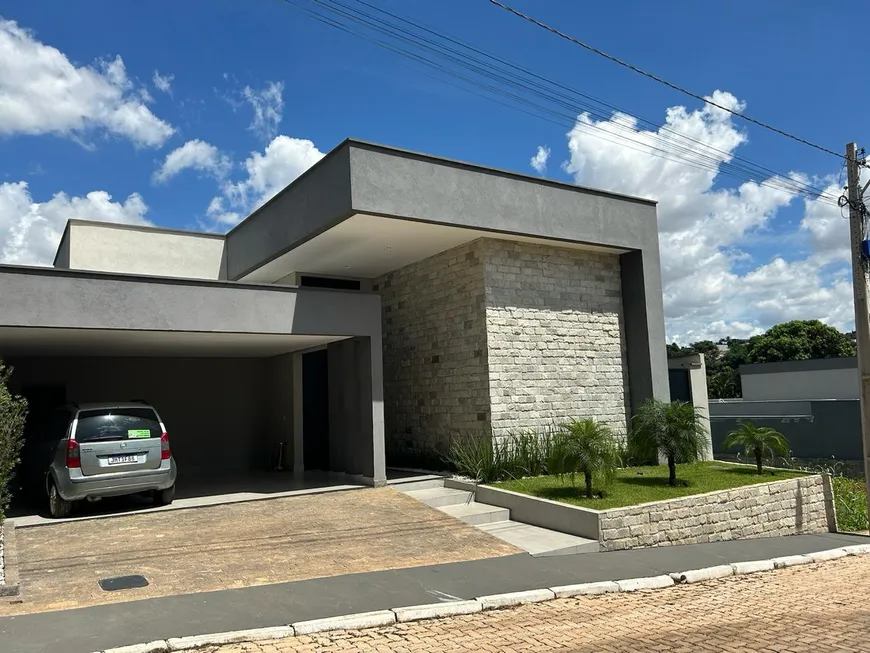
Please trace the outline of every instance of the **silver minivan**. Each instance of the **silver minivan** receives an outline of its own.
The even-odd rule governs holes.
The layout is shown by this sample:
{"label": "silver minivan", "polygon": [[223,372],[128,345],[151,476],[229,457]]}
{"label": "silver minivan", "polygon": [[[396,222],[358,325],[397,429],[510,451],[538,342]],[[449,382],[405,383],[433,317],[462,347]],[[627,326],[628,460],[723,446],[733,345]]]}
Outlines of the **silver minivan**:
{"label": "silver minivan", "polygon": [[149,492],[157,505],[167,505],[174,499],[177,471],[166,428],[155,408],[144,402],[132,401],[124,403],[73,404],[56,410],[40,428],[37,437],[49,463],[45,478],[45,487],[48,494],[50,512],[53,517],[68,517],[71,513],[73,502]]}

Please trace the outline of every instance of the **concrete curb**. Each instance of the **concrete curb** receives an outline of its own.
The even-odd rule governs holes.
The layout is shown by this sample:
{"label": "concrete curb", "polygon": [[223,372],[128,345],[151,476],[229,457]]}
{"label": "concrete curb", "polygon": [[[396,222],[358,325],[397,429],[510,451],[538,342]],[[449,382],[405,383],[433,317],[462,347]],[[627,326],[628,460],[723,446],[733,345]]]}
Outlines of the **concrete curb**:
{"label": "concrete curb", "polygon": [[18,560],[16,540],[16,528],[14,520],[6,519],[0,526],[3,531],[3,543],[4,550],[3,554],[4,574],[4,584],[0,584],[0,597],[15,597],[19,596],[21,592],[18,565]]}
{"label": "concrete curb", "polygon": [[550,589],[541,589],[508,593],[478,597],[477,600],[481,602],[483,610],[488,610],[515,606],[552,600],[556,597],[554,590]]}
{"label": "concrete curb", "polygon": [[762,560],[758,561],[751,561],[738,563],[734,563],[730,565],[733,569],[734,575],[743,575],[771,571],[775,569],[775,566],[772,560]]}
{"label": "concrete curb", "polygon": [[813,562],[812,558],[808,555],[795,555],[791,556],[785,556],[771,559],[776,569],[781,569],[793,566],[809,564]]}
{"label": "concrete curb", "polygon": [[579,596],[591,596],[615,592],[619,592],[619,587],[615,581],[604,581],[602,582],[594,582],[590,583],[561,586],[550,588],[554,593],[556,598],[569,598]]}
{"label": "concrete curb", "polygon": [[391,609],[395,613],[396,621],[400,623],[437,618],[470,614],[483,611],[483,607],[479,599],[464,601],[453,601],[440,603],[406,607]]}
{"label": "concrete curb", "polygon": [[158,640],[149,643],[139,644],[109,649],[105,649],[104,653],[164,653],[169,650],[169,646],[167,640]]}
{"label": "concrete curb", "polygon": [[259,641],[285,638],[294,636],[295,632],[293,628],[285,626],[237,631],[205,635],[176,638],[171,638],[166,641],[168,651],[185,651],[210,646],[228,644],[249,641]]}
{"label": "concrete curb", "polygon": [[659,575],[659,576],[636,578],[617,581],[616,582],[620,592],[632,592],[642,590],[662,589],[674,585],[674,580],[668,575]]}
{"label": "concrete curb", "polygon": [[850,556],[870,554],[870,544],[843,547],[803,555],[785,556],[772,559],[727,564],[658,576],[586,583],[485,596],[474,599],[404,607],[297,622],[292,625],[178,638],[103,650],[101,653],[166,653],[170,651],[184,651],[222,644],[277,639],[335,630],[352,630],[388,626],[392,624],[478,613],[487,610],[517,606],[556,599],[599,595],[607,593],[662,589],[685,583],[701,582],[737,575],[760,573],[794,566],[828,561]]}
{"label": "concrete curb", "polygon": [[707,581],[732,576],[735,572],[734,568],[730,565],[720,565],[711,567],[670,574],[675,583],[691,583]]}
{"label": "concrete curb", "polygon": [[383,610],[335,617],[297,622],[291,624],[296,636],[336,630],[351,630],[385,626],[395,624],[397,620],[396,612],[390,610]]}

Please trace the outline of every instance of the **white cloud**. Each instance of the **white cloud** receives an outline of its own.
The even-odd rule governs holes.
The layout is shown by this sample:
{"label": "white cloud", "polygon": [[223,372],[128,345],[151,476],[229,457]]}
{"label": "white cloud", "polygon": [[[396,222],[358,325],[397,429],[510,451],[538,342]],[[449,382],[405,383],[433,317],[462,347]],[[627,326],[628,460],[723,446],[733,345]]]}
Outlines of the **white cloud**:
{"label": "white cloud", "polygon": [[120,56],[110,61],[100,61],[91,66],[76,67],[61,51],[37,41],[32,33],[20,27],[15,21],[0,20],[0,134],[53,134],[83,139],[91,130],[103,130],[111,134],[129,139],[137,146],[158,147],[174,133],[173,127],[153,114],[128,78],[124,64]]}
{"label": "white cloud", "polygon": [[161,167],[154,173],[153,178],[155,182],[165,182],[187,169],[193,169],[210,175],[218,179],[224,178],[231,169],[230,159],[215,146],[201,140],[196,139],[187,142],[167,155]]}
{"label": "white cloud", "polygon": [[171,85],[174,80],[174,75],[172,74],[161,75],[159,71],[155,69],[152,79],[154,85],[158,90],[171,96],[172,96],[172,92]]}
{"label": "white cloud", "polygon": [[[666,111],[665,129],[652,132],[639,129],[634,118],[617,113],[607,121],[596,122],[583,113],[567,136],[570,157],[564,167],[578,183],[657,200],[665,311],[669,338],[684,342],[705,338],[750,335],[775,323],[795,318],[817,318],[840,327],[848,326],[852,309],[848,277],[834,269],[836,264],[848,259],[848,223],[840,217],[839,208],[823,201],[800,198],[796,192],[747,181],[735,188],[715,187],[721,164],[730,161],[747,136],[733,125],[731,114],[708,105],[693,111],[674,106]],[[790,262],[774,254],[769,261],[754,261],[746,248],[769,233],[771,220],[781,209],[793,203],[803,203],[804,214],[798,230],[781,236],[808,242],[810,251],[803,259]],[[687,145],[673,131],[715,148],[713,170],[693,167],[658,156],[651,148],[662,148],[676,159],[677,147]],[[739,111],[745,106],[732,95],[718,90],[711,99]],[[802,175],[792,175],[796,180],[810,181]],[[625,148],[627,135],[632,139]]]}
{"label": "white cloud", "polygon": [[547,165],[551,152],[550,148],[545,146],[538,146],[536,153],[530,160],[531,167],[541,175],[546,174]]}
{"label": "white cloud", "polygon": [[245,162],[244,166],[247,176],[242,180],[234,183],[230,182],[224,185],[221,196],[212,199],[206,213],[210,219],[223,226],[232,226],[248,214],[263,204],[322,158],[324,154],[309,140],[293,138],[280,134],[267,145],[263,153],[253,152]]}
{"label": "white cloud", "polygon": [[104,191],[93,191],[82,197],[71,197],[63,193],[56,193],[48,202],[38,203],[33,201],[27,182],[0,183],[0,263],[26,265],[51,265],[64,228],[68,219],[79,219],[134,224],[149,224],[144,217],[148,209],[142,197],[136,193],[130,195],[123,203],[112,201],[111,195]]}
{"label": "white cloud", "polygon": [[[824,263],[849,262],[851,254],[848,212],[830,203],[816,200],[806,200],[805,205],[804,215],[799,228],[809,234],[811,244],[818,259]],[[843,189],[837,183],[831,183],[824,189],[828,195],[838,196]]]}
{"label": "white cloud", "polygon": [[264,89],[257,91],[248,86],[243,89],[242,94],[244,99],[252,107],[254,115],[249,129],[265,140],[272,139],[277,134],[282,118],[284,105],[283,94],[284,82],[269,82]]}

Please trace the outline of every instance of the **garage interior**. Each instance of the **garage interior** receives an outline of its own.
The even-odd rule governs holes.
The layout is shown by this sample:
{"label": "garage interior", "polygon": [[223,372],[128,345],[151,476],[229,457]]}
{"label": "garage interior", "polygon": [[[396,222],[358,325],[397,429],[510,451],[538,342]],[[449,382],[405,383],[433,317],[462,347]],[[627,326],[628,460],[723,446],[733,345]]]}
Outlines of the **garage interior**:
{"label": "garage interior", "polygon": [[[241,334],[0,327],[0,357],[13,368],[12,391],[29,398],[31,416],[68,402],[77,403],[142,400],[154,406],[165,424],[178,468],[177,494],[179,498],[243,492],[273,492],[334,483],[343,475],[364,476],[372,474],[365,464],[367,442],[359,409],[372,399],[363,395],[358,375],[371,374],[365,362],[370,354],[368,338],[269,334]],[[277,446],[284,443],[279,471]]]}

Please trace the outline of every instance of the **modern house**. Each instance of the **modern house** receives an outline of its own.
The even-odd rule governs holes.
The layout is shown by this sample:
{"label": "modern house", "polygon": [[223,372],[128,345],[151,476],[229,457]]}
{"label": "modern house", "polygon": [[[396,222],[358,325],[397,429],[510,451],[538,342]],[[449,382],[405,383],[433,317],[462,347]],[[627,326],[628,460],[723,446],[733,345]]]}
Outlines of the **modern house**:
{"label": "modern house", "polygon": [[739,366],[743,399],[727,400],[714,400],[709,403],[713,442],[716,453],[722,453],[722,444],[728,432],[744,421],[774,428],[783,433],[789,439],[794,457],[814,459],[862,460],[862,450],[859,397],[860,383],[856,357],[837,358],[751,364]]}
{"label": "modern house", "polygon": [[0,355],[15,366],[14,383],[38,407],[47,403],[142,398],[157,406],[168,425],[175,454],[182,470],[239,473],[265,465],[276,442],[287,442],[286,466],[292,470],[327,469],[357,475],[374,485],[385,481],[385,440],[436,443],[463,432],[492,437],[570,417],[596,416],[624,434],[631,409],[649,397],[669,397],[655,203],[348,139],[226,235],[80,221],[67,224],[53,268],[0,266]]}

